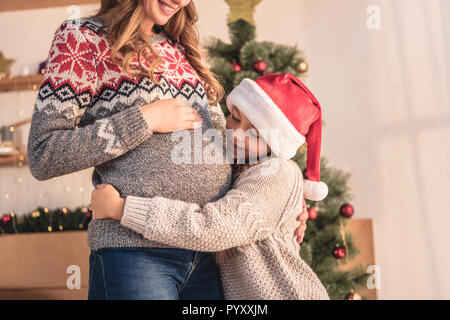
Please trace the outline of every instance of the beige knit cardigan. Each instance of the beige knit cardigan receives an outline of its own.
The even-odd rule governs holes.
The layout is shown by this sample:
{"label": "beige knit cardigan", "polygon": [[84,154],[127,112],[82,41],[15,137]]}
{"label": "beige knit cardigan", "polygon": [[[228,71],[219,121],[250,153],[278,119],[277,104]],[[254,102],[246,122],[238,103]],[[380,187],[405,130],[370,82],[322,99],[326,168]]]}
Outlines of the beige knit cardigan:
{"label": "beige knit cardigan", "polygon": [[175,247],[208,252],[221,252],[222,259],[217,260],[226,300],[241,299],[259,300],[264,299],[294,299],[298,300],[311,299],[329,299],[327,292],[315,273],[299,256],[300,247],[296,240],[294,233],[299,224],[297,217],[302,210],[303,180],[302,174],[295,161],[269,157],[244,171],[235,181],[233,188],[225,196],[214,202],[210,202],[202,208],[196,204],[161,197],[143,198],[132,196],[127,197],[121,224],[141,234],[150,240],[160,242]]}

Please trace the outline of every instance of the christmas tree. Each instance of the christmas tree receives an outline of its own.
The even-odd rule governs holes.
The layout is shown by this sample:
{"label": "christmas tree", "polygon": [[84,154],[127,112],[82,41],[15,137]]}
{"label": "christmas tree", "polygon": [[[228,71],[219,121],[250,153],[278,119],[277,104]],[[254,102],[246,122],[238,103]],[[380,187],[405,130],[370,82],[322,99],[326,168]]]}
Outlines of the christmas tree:
{"label": "christmas tree", "polygon": [[[340,266],[352,259],[358,254],[358,250],[354,247],[351,234],[345,231],[346,219],[350,219],[354,212],[353,207],[348,203],[351,199],[348,183],[350,175],[327,165],[327,161],[323,158],[321,162],[321,179],[327,183],[329,188],[329,193],[326,199],[318,203],[307,201],[309,217],[308,227],[299,253],[317,274],[325,286],[331,299],[360,299],[360,295],[355,291],[366,282],[367,276],[363,267],[359,266],[349,270],[341,270]],[[267,73],[290,73],[303,80],[308,70],[308,65],[297,45],[292,46],[265,41],[255,41],[256,31],[253,15],[255,8],[262,0],[225,0],[231,9],[228,18],[228,26],[231,43],[226,43],[219,39],[209,38],[203,44],[212,71],[217,75],[227,94],[245,78],[250,78],[254,80]],[[305,150],[302,146],[294,159],[301,168],[305,168],[306,158]],[[226,95],[220,104],[226,116],[229,114],[225,103]]]}
{"label": "christmas tree", "polygon": [[[259,42],[255,40],[255,27],[253,19],[253,14],[255,6],[263,0],[249,0],[245,1],[237,0],[224,0],[229,4],[231,11],[228,18],[228,24],[231,43],[228,44],[219,39],[213,38],[207,39],[204,44],[211,69],[218,77],[227,94],[245,78],[255,79],[264,74],[269,73],[290,73],[300,78],[306,73],[308,66],[297,46],[289,46],[266,41]],[[221,100],[221,105],[226,116],[229,112],[225,107],[225,101]]]}

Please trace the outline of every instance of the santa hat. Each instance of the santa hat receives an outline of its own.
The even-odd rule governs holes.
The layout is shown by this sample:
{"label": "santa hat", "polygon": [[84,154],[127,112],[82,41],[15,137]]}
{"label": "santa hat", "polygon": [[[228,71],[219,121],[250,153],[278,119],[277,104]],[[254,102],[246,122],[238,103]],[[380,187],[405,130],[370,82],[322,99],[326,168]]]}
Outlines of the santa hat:
{"label": "santa hat", "polygon": [[[320,181],[320,158],[322,127],[321,107],[318,101],[305,85],[301,81],[291,74],[267,74],[255,80],[245,78],[228,96],[226,100],[227,106],[230,111],[236,106],[244,113],[252,124],[259,130],[261,135],[270,147],[273,154],[278,157],[288,159],[294,157],[299,147],[307,141],[307,179],[304,184],[304,197],[309,200],[318,201],[322,200],[328,195],[328,188],[326,184]],[[273,129],[278,129],[279,141],[272,141],[268,134]]]}

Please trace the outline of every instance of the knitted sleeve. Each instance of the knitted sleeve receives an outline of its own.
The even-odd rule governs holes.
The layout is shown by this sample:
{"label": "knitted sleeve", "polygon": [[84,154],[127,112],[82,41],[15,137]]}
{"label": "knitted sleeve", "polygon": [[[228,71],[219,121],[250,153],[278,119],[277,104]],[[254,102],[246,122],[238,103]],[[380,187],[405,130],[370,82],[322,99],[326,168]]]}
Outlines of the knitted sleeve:
{"label": "knitted sleeve", "polygon": [[249,168],[237,179],[233,189],[228,192],[225,196],[217,201],[209,203],[202,208],[196,204],[161,197],[143,198],[132,196],[127,197],[121,224],[141,234],[150,240],[177,247],[200,251],[215,252],[252,243],[266,238],[273,234],[283,219],[283,214],[289,210],[290,197],[294,194],[300,194],[292,191],[301,189],[300,171],[296,165],[287,161],[274,158],[265,162],[265,168],[271,166],[277,170],[264,172],[263,166],[259,165]]}
{"label": "knitted sleeve", "polygon": [[218,129],[225,133],[226,120],[220,104],[219,103],[215,104],[217,105],[211,106],[210,110],[211,114],[211,119],[216,129]]}
{"label": "knitted sleeve", "polygon": [[96,94],[98,78],[97,65],[92,48],[92,43],[88,41],[81,28],[71,21],[76,20],[66,20],[55,32],[47,61],[46,73],[38,91],[38,96],[35,103],[30,131],[28,139],[28,161],[32,175],[39,180],[44,180],[70,173],[98,165],[121,155],[134,148],[149,138],[152,134],[139,106],[133,106],[84,126],[78,126],[78,122],[86,109],[92,106],[92,102]]}

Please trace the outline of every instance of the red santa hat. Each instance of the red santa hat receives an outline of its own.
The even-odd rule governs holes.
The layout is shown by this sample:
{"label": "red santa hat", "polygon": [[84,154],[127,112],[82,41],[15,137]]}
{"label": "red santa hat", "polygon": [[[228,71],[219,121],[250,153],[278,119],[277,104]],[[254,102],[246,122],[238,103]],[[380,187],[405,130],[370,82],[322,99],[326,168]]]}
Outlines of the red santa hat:
{"label": "red santa hat", "polygon": [[[322,200],[328,195],[328,188],[326,184],[320,181],[320,157],[322,128],[321,107],[318,101],[305,85],[297,78],[290,73],[283,74],[267,74],[255,80],[245,78],[228,96],[226,100],[227,106],[231,112],[235,105],[249,120],[257,129],[270,147],[273,154],[278,157],[288,159],[294,157],[299,147],[307,141],[307,179],[304,184],[304,197],[309,200],[318,201]],[[273,129],[278,130],[278,141],[274,141],[268,134]]]}

